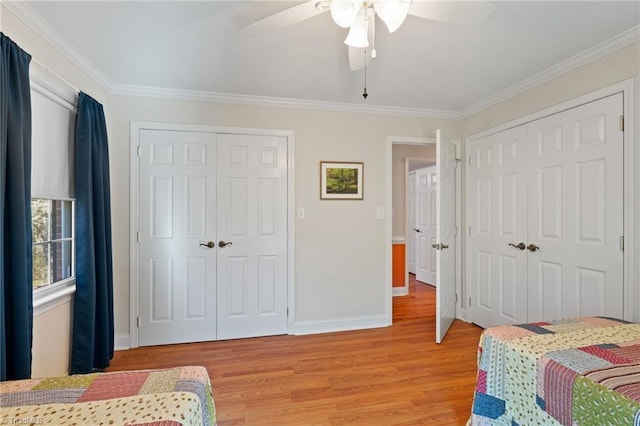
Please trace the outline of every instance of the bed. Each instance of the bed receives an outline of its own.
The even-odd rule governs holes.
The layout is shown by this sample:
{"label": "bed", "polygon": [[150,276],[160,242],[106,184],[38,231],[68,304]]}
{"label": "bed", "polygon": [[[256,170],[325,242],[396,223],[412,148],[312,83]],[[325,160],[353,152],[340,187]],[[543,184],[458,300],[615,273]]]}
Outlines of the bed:
{"label": "bed", "polygon": [[216,424],[215,410],[209,377],[206,368],[191,366],[167,369],[127,371],[0,382],[0,424],[103,425],[134,425],[157,426],[200,425],[212,426]]}
{"label": "bed", "polygon": [[471,416],[468,425],[598,425],[625,425],[640,426],[640,325],[610,318],[588,317],[573,320],[492,327],[485,330],[481,336],[478,355],[478,373]]}

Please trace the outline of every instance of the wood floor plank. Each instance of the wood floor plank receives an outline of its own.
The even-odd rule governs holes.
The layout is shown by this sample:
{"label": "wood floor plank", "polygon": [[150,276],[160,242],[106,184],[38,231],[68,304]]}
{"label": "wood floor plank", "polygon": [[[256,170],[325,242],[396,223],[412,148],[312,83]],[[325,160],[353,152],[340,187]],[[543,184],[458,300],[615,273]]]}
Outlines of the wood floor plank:
{"label": "wood floor plank", "polygon": [[185,365],[204,365],[207,369],[212,381],[219,426],[294,426],[381,425],[388,426],[431,425],[464,425],[470,414],[476,373],[477,347],[482,328],[456,320],[442,344],[435,344],[435,288],[410,280],[410,295],[393,298],[393,326],[385,328],[301,336],[282,336],[138,348],[116,352],[109,371],[169,367]]}

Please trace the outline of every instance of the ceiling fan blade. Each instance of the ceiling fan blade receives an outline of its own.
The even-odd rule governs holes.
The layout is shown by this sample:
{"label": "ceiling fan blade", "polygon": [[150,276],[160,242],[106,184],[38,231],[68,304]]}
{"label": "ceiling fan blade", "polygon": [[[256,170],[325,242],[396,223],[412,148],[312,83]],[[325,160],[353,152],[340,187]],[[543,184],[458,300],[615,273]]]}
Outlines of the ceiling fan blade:
{"label": "ceiling fan blade", "polygon": [[483,0],[469,1],[434,1],[414,0],[409,9],[408,14],[427,19],[450,23],[463,24],[483,21],[491,15],[496,7],[495,4]]}
{"label": "ceiling fan blade", "polygon": [[279,29],[308,19],[327,11],[329,9],[320,9],[316,8],[317,0],[307,1],[302,3],[261,19],[240,29],[241,33],[252,36]]}
{"label": "ceiling fan blade", "polygon": [[[371,48],[357,48],[348,46],[348,50],[350,69],[354,71],[364,68],[366,64],[368,66],[372,58],[371,55]],[[365,55],[365,49],[366,51],[366,58]]]}

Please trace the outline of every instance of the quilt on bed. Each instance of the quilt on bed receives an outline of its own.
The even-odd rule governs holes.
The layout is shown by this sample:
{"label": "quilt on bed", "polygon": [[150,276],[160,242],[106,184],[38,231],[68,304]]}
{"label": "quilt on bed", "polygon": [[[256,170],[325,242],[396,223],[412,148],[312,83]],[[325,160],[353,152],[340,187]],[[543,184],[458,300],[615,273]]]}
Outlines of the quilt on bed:
{"label": "quilt on bed", "polygon": [[128,371],[0,382],[0,424],[64,424],[174,426],[183,425],[215,425],[216,421],[212,390],[207,370],[203,367],[181,367],[172,369]]}
{"label": "quilt on bed", "polygon": [[640,426],[640,325],[610,318],[588,317],[573,320],[493,327],[485,330],[481,336],[478,357],[478,374],[470,424],[475,425],[617,425]]}

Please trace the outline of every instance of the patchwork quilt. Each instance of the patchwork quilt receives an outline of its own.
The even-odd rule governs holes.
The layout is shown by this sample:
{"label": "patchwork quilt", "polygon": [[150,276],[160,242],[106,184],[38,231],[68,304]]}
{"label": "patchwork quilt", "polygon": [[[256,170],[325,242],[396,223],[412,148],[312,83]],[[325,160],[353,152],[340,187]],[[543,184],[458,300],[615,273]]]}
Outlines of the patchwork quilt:
{"label": "patchwork quilt", "polygon": [[81,375],[40,379],[34,379],[0,382],[0,424],[103,425],[131,425],[160,426],[195,425],[212,426],[216,424],[216,418],[211,385],[207,371],[204,367],[181,367],[171,369],[130,371]]}
{"label": "patchwork quilt", "polygon": [[640,325],[610,318],[589,317],[570,320],[494,327],[486,329],[481,336],[479,348],[477,381],[470,425],[523,425],[555,425],[640,426]]}

